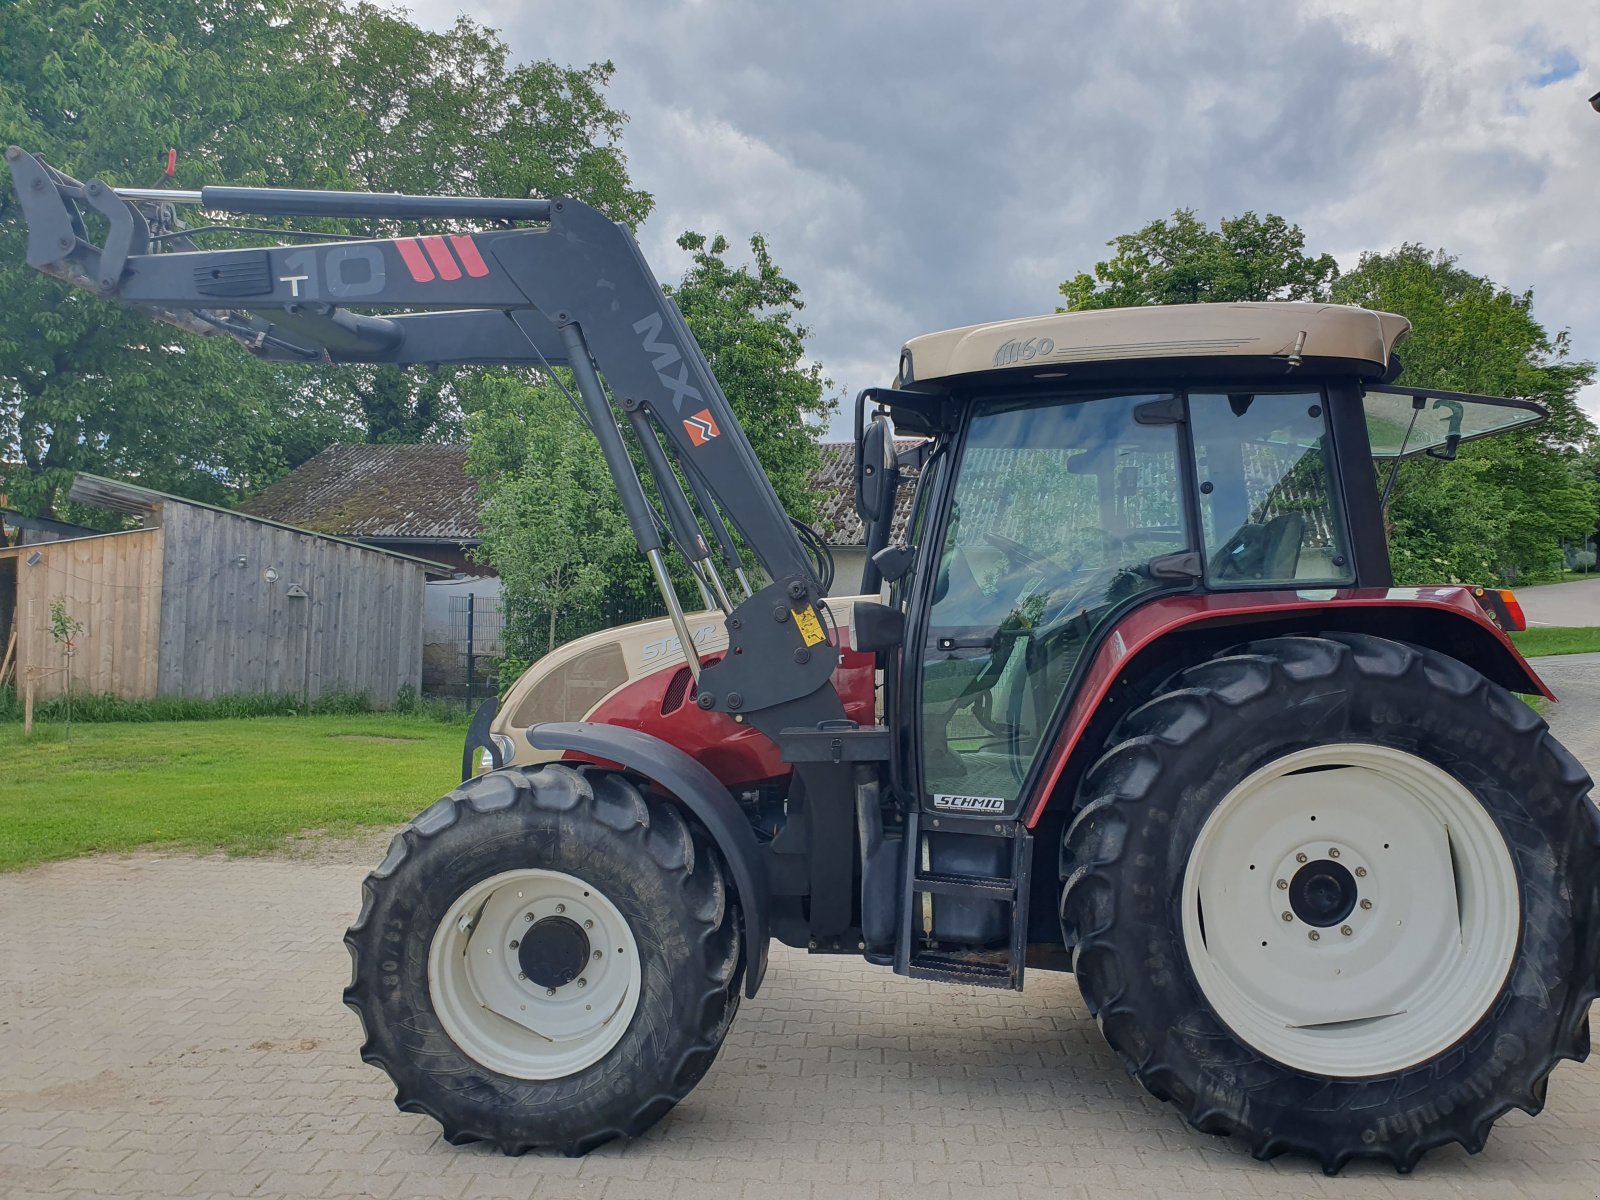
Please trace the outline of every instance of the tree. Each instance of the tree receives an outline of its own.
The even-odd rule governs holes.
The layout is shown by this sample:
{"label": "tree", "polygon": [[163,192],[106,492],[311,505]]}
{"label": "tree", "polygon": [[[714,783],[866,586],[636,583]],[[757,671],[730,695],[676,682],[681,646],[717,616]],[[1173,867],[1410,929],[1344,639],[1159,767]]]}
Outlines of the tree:
{"label": "tree", "polygon": [[1529,581],[1560,574],[1562,541],[1580,542],[1593,532],[1600,513],[1600,490],[1590,470],[1596,429],[1577,404],[1577,392],[1594,378],[1595,364],[1570,359],[1567,333],[1551,336],[1532,313],[1532,292],[1515,293],[1464,269],[1446,252],[1407,243],[1389,254],[1369,253],[1332,288],[1335,301],[1400,313],[1412,322],[1412,332],[1398,350],[1405,367],[1400,380],[1451,390],[1534,399],[1549,409],[1552,419],[1531,431],[1504,435],[1464,446],[1455,463],[1411,462],[1402,465],[1390,507],[1391,555],[1398,579],[1407,583]]}
{"label": "tree", "polygon": [[[557,384],[502,371],[473,382],[468,393],[469,466],[484,498],[484,552],[504,578],[505,636],[510,662],[502,678],[559,642],[608,625],[617,606],[646,602],[655,587],[632,539],[597,444]],[[728,240],[690,232],[678,242],[694,256],[680,284],[668,289],[684,314],[787,510],[805,520],[815,514],[807,478],[820,459],[815,442],[834,405],[819,364],[805,361],[806,328],[797,321],[802,304],[798,286],[778,269],[763,238],[751,238],[752,263],[735,267],[727,261]],[[681,595],[693,597],[696,588],[682,570],[676,576]]]}
{"label": "tree", "polygon": [[764,237],[755,234],[749,242],[753,262],[736,268],[727,263],[728,239],[686,231],[677,242],[694,257],[680,284],[667,289],[676,301],[787,511],[801,520],[811,520],[817,511],[808,480],[820,463],[817,435],[839,403],[827,394],[830,385],[818,362],[805,363],[805,341],[811,331],[798,320],[804,306],[798,285],[775,266]]}
{"label": "tree", "polygon": [[[180,149],[177,187],[197,187],[207,182],[434,192],[577,195],[620,219],[641,220],[651,199],[630,185],[618,141],[625,116],[605,104],[610,64],[576,69],[541,63],[512,67],[499,34],[464,18],[439,34],[375,5],[323,0],[15,0],[0,10],[0,134],[73,171],[131,185],[154,184],[167,147]],[[252,490],[339,437],[404,441],[450,435],[460,428],[455,374],[388,368],[317,369],[255,362],[233,345],[177,333],[139,314],[63,288],[25,268],[17,206],[8,186],[0,194],[0,461],[0,488],[24,511],[47,511],[75,469],[136,477],[145,484],[216,503]],[[336,227],[380,237],[410,229],[377,223]]]}
{"label": "tree", "polygon": [[1134,233],[1118,236],[1108,243],[1116,252],[1110,260],[1096,263],[1092,275],[1082,271],[1059,286],[1066,303],[1062,311],[1215,301],[1324,300],[1339,270],[1333,257],[1326,254],[1313,258],[1305,254],[1303,231],[1274,214],[1261,218],[1252,212],[1221,221],[1213,231],[1189,209],[1178,209],[1169,220],[1160,218]]}

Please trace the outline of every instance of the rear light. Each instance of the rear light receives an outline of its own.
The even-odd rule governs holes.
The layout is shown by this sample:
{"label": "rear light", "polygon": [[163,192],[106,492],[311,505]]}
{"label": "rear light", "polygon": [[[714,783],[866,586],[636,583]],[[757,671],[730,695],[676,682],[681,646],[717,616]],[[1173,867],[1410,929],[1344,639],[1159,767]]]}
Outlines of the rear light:
{"label": "rear light", "polygon": [[1512,590],[1508,589],[1498,589],[1497,593],[1502,602],[1507,616],[1506,627],[1508,631],[1525,631],[1527,627],[1527,622],[1523,611]]}
{"label": "rear light", "polygon": [[1491,619],[1505,632],[1521,632],[1526,630],[1527,624],[1524,612],[1511,589],[1486,589],[1482,587],[1474,587],[1471,593]]}

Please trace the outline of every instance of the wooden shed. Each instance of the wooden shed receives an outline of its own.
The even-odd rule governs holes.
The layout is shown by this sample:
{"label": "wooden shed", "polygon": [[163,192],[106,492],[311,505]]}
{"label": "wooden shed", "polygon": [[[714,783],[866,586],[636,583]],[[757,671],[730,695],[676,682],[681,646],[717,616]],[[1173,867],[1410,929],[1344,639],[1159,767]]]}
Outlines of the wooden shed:
{"label": "wooden shed", "polygon": [[403,686],[420,686],[425,577],[450,573],[439,564],[82,473],[70,492],[71,500],[138,517],[141,529],[0,549],[0,637],[15,629],[15,680],[33,679],[36,696],[49,697],[65,690],[65,659],[50,632],[50,601],[60,598],[68,615],[83,625],[70,660],[73,691],[136,698],[163,695],[201,697],[260,692],[314,697],[333,691],[365,692],[377,703],[389,703]]}

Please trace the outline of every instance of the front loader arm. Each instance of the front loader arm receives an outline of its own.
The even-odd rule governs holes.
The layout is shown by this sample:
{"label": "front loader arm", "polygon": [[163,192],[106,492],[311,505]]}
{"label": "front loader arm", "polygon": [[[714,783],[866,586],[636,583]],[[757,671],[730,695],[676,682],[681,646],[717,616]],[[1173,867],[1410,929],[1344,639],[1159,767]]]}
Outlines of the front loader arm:
{"label": "front loader arm", "polygon": [[[700,703],[745,715],[758,727],[831,719],[844,712],[830,681],[834,656],[814,606],[827,595],[823,581],[677,308],[663,292],[628,230],[580,201],[373,194],[262,188],[206,188],[196,192],[114,188],[97,179],[83,184],[13,145],[6,153],[28,232],[28,264],[85,291],[136,307],[190,332],[230,336],[264,359],[306,363],[479,364],[571,369],[588,423],[601,446],[636,540],[649,561],[694,670],[701,669],[661,553],[669,543],[683,554],[699,583],[729,614],[730,654],[705,670]],[[193,230],[175,218],[179,203],[241,215],[445,223],[446,232],[388,238],[358,238],[223,226]],[[724,521],[736,529],[771,582],[735,607],[722,584],[701,521],[742,582],[745,577]],[[324,240],[222,250],[198,248],[200,235],[217,230]],[[642,486],[623,431],[632,436],[666,513],[659,515]],[[697,514],[672,465],[680,468],[701,511]],[[90,228],[103,223],[108,232],[97,241]]]}

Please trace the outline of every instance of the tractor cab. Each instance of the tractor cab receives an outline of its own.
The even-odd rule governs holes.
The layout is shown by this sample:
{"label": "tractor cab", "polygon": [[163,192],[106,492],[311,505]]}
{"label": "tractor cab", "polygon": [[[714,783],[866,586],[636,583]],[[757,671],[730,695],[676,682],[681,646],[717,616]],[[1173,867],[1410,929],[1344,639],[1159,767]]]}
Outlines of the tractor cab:
{"label": "tractor cab", "polygon": [[[1375,460],[1426,453],[1453,457],[1459,442],[1541,419],[1533,403],[1392,386],[1396,347],[1410,327],[1402,316],[1325,304],[1243,303],[1061,314],[930,334],[906,343],[895,388],[864,395],[897,431],[928,435],[910,543],[883,556],[918,569],[894,589],[909,630],[898,680],[898,717],[920,735],[921,751],[905,767],[926,809],[1010,817],[1043,807],[1038,785],[1075,683],[1123,617],[1165,596],[1262,594],[1263,604],[1319,605],[1351,590],[1391,587]],[[1125,636],[1108,647],[1119,656],[1127,651]]]}

